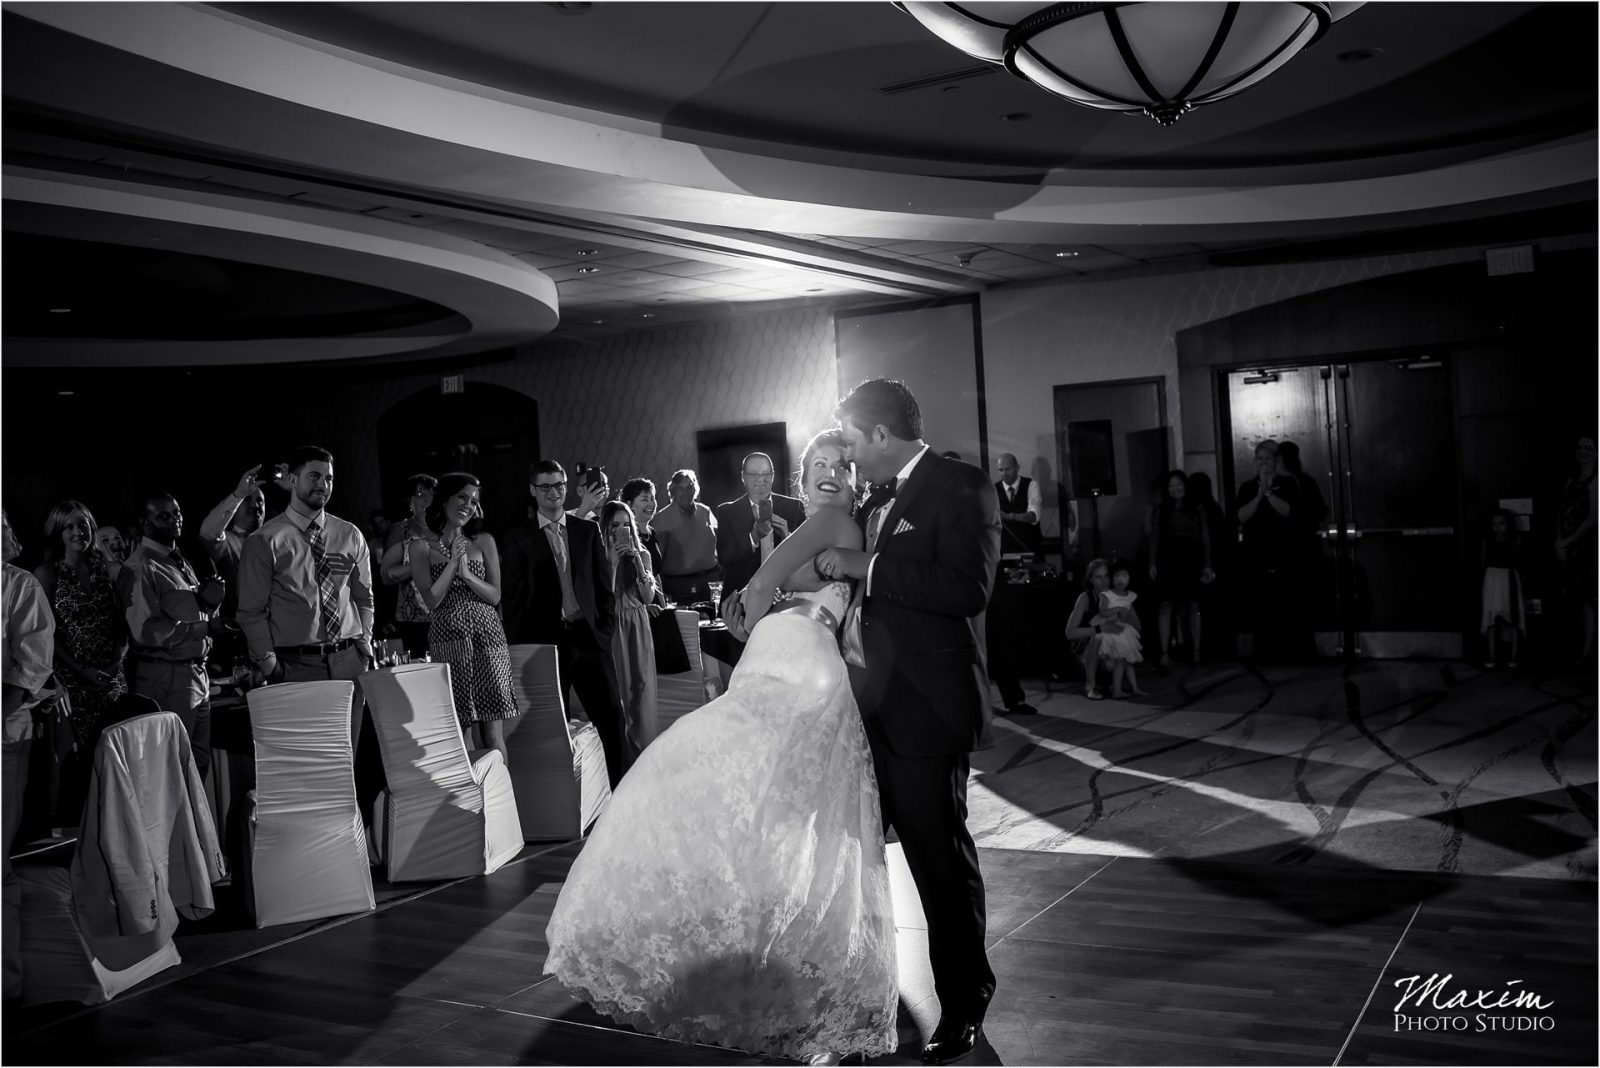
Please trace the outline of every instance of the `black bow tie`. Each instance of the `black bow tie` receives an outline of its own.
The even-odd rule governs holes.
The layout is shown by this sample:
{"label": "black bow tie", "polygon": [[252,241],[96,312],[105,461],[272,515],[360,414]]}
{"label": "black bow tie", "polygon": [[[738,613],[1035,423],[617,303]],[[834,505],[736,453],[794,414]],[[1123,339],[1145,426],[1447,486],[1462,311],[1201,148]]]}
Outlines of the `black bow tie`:
{"label": "black bow tie", "polygon": [[870,500],[875,508],[893,499],[896,495],[898,482],[898,477],[889,483],[875,486],[870,496]]}

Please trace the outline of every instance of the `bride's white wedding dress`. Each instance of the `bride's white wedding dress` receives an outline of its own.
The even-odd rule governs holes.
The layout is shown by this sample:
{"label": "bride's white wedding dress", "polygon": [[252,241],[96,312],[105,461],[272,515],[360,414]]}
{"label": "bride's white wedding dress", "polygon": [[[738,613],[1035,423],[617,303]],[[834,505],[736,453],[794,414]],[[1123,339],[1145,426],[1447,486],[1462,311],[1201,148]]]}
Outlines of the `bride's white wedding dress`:
{"label": "bride's white wedding dress", "polygon": [[641,1031],[798,1060],[827,1052],[879,1056],[895,1051],[897,997],[895,939],[877,789],[867,742],[834,633],[851,597],[848,583],[834,583],[815,593],[801,593],[758,622],[725,694],[678,721],[647,748],[624,779],[571,870],[548,925],[547,971],[600,1011]]}

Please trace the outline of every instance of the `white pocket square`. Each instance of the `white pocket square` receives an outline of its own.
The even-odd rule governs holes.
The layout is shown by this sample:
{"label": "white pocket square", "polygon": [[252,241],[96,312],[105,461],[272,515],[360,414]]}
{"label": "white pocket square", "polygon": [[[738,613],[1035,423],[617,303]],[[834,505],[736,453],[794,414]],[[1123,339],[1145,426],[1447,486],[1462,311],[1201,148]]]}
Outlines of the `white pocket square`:
{"label": "white pocket square", "polygon": [[916,529],[909,521],[901,518],[892,535],[896,536],[913,531]]}

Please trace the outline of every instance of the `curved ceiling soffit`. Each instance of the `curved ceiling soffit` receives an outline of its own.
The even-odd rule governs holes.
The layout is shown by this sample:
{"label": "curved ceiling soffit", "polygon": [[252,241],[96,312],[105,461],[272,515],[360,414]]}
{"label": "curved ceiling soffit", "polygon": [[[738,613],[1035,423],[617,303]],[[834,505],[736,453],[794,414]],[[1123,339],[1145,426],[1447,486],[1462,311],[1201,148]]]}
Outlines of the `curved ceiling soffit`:
{"label": "curved ceiling soffit", "polygon": [[132,340],[7,338],[5,363],[12,366],[85,366],[275,362],[361,358],[400,354],[440,356],[479,351],[536,339],[558,325],[559,307],[555,282],[522,261],[464,239],[378,219],[300,206],[6,166],[4,180],[8,228],[66,238],[83,237],[91,220],[94,239],[217,257],[348,280],[406,294],[438,304],[456,313],[449,320],[406,330],[325,338],[265,338],[250,340]]}
{"label": "curved ceiling soffit", "polygon": [[[1322,183],[1151,188],[1060,183],[1037,187],[1005,181],[917,176],[804,162],[701,146],[670,138],[656,125],[522,97],[348,51],[212,9],[180,4],[103,5],[41,4],[11,9],[16,13],[69,33],[175,68],[301,107],[444,144],[515,160],[524,166],[517,192],[524,203],[703,224],[888,238],[976,240],[1068,240],[1137,226],[1145,240],[1202,239],[1207,227],[1348,228],[1348,221],[1544,194],[1594,180],[1597,145],[1594,134],[1507,155],[1399,175]],[[485,195],[507,199],[504,177]],[[457,184],[469,188],[474,177],[467,173]]]}

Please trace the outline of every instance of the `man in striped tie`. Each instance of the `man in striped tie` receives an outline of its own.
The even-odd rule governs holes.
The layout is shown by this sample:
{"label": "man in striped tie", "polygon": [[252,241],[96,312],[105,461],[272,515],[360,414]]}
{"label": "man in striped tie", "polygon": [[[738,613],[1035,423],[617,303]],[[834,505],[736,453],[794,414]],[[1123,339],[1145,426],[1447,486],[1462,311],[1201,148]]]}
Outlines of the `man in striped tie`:
{"label": "man in striped tie", "polygon": [[[372,641],[374,612],[371,559],[366,540],[357,526],[325,511],[334,482],[333,456],[326,449],[303,445],[290,455],[288,469],[292,497],[285,511],[269,520],[245,541],[239,565],[238,620],[257,674],[266,682],[353,679],[374,665]],[[354,714],[361,722],[355,762],[357,793],[365,812],[385,785],[375,732],[359,699]]]}

